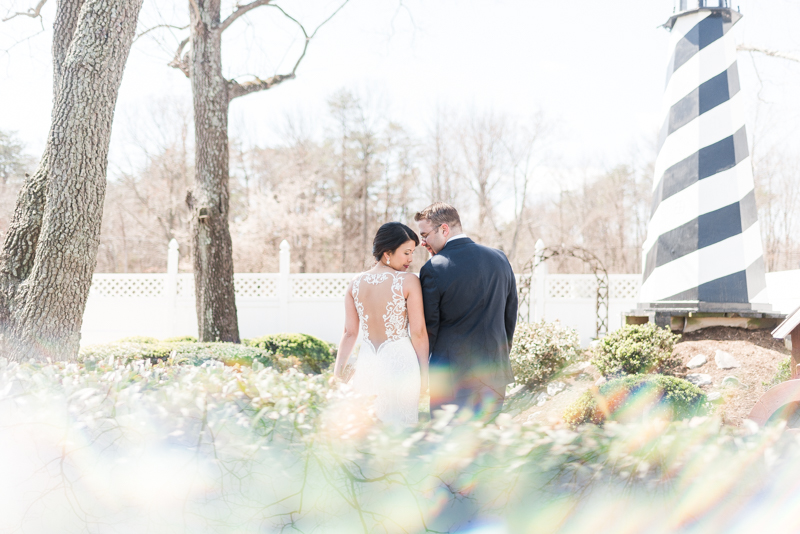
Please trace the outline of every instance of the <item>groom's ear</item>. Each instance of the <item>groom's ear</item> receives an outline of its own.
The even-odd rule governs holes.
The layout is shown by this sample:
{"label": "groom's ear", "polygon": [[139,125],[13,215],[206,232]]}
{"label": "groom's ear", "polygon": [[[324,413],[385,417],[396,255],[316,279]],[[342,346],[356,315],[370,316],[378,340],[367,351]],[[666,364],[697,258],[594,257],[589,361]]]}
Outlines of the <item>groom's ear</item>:
{"label": "groom's ear", "polygon": [[442,233],[445,237],[446,236],[448,235],[451,229],[449,225],[450,224],[444,223],[441,225]]}

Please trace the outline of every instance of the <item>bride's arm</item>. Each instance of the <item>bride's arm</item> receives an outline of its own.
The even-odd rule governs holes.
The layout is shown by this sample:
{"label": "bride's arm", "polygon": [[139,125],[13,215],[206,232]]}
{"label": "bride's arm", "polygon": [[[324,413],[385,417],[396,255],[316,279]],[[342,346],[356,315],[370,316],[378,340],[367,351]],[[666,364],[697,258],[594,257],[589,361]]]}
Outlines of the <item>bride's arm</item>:
{"label": "bride's arm", "polygon": [[352,293],[352,282],[347,290],[345,297],[345,322],[343,334],[339,344],[335,363],[334,372],[335,377],[341,379],[349,358],[357,339],[359,326],[359,319]]}
{"label": "bride's arm", "polygon": [[419,361],[421,376],[421,392],[423,393],[428,390],[429,366],[429,343],[425,320],[421,286],[419,279],[413,275],[408,275],[405,279],[406,283],[405,286],[408,290],[407,301],[407,305],[409,325],[411,340]]}

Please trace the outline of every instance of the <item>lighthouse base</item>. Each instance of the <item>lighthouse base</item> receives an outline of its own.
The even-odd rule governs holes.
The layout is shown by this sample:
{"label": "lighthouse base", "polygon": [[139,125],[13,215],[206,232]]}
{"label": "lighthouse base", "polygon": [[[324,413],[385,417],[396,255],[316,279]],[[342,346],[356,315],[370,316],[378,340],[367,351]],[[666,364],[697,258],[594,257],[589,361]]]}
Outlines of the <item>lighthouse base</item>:
{"label": "lighthouse base", "polygon": [[662,328],[669,327],[673,331],[686,333],[714,326],[723,326],[750,329],[775,328],[787,315],[772,311],[770,304],[730,303],[714,303],[691,301],[686,302],[672,301],[670,302],[642,303],[638,305],[636,309],[624,314],[624,324],[640,324],[653,323]]}

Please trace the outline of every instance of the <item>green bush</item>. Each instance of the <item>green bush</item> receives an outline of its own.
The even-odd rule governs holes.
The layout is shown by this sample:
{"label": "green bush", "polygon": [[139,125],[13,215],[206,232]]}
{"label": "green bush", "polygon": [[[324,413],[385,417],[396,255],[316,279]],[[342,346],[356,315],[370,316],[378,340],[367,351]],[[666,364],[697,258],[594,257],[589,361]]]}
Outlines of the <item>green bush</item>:
{"label": "green bush", "polygon": [[602,386],[598,392],[587,391],[566,408],[563,417],[565,422],[574,427],[585,423],[602,424],[607,418],[624,421],[639,418],[644,414],[659,415],[674,419],[685,419],[702,413],[706,399],[705,394],[696,386],[685,380],[670,376],[651,374],[638,374],[615,379]]}
{"label": "green bush", "polygon": [[126,343],[149,344],[157,344],[161,342],[154,337],[144,336],[131,336],[120,339],[116,343]]}
{"label": "green bush", "polygon": [[641,325],[627,325],[601,339],[594,352],[592,362],[604,376],[614,377],[644,373],[655,373],[672,375],[682,368],[682,362],[672,355],[673,348],[680,336],[671,333],[669,328],[659,328],[651,323]]}
{"label": "green bush", "polygon": [[273,334],[254,339],[242,340],[247,345],[263,349],[273,354],[296,358],[309,370],[315,373],[323,373],[334,361],[331,345],[324,341],[311,335],[297,333],[295,334]]}
{"label": "green bush", "polygon": [[230,343],[169,343],[165,342],[147,343],[118,342],[108,344],[88,346],[80,350],[80,359],[88,366],[95,362],[112,359],[123,362],[138,360],[149,360],[154,364],[160,361],[181,364],[200,365],[209,361],[218,361],[226,365],[242,365],[251,366],[256,361],[265,366],[283,369],[300,365],[297,360],[276,357],[267,350]]}
{"label": "green bush", "polygon": [[547,323],[543,321],[538,323],[521,323],[517,325],[510,355],[511,363],[516,383],[531,386],[541,385],[546,382],[565,366],[578,359],[580,352],[579,338],[576,331],[562,326],[558,323]]}
{"label": "green bush", "polygon": [[787,358],[779,363],[775,374],[773,378],[769,381],[764,381],[762,384],[765,386],[772,387],[781,383],[787,381],[791,378],[791,357],[787,357]]}
{"label": "green bush", "polygon": [[180,336],[163,339],[165,343],[194,343],[198,342],[197,337],[189,335]]}

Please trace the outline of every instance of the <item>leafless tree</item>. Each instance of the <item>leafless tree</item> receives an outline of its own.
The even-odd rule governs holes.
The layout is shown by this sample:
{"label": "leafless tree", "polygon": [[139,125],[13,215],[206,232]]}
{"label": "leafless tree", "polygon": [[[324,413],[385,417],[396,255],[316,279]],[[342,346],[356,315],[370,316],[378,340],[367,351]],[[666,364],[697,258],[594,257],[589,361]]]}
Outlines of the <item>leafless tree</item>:
{"label": "leafless tree", "polygon": [[[222,17],[220,0],[189,0],[189,36],[182,40],[170,65],[182,71],[191,80],[194,106],[195,149],[195,177],[193,190],[186,199],[192,212],[192,242],[199,339],[207,341],[217,340],[239,342],[239,337],[233,281],[233,253],[229,222],[230,209],[228,119],[228,108],[233,99],[268,89],[294,78],[311,42],[318,30],[346,5],[346,0],[313,31],[308,31],[303,24],[272,0],[255,0],[237,5],[227,17]],[[251,11],[263,7],[272,8],[295,24],[305,38],[302,51],[290,71],[265,78],[256,77],[245,82],[225,78],[222,69],[222,34]]]}
{"label": "leafless tree", "polygon": [[459,207],[465,199],[459,162],[454,129],[456,127],[454,114],[440,107],[436,112],[423,144],[423,154],[427,175],[421,186],[422,191],[426,199],[431,202],[442,201]]}
{"label": "leafless tree", "polygon": [[494,194],[503,177],[504,159],[507,155],[503,146],[503,140],[506,133],[506,122],[504,118],[496,116],[492,113],[481,115],[473,113],[463,121],[459,137],[459,145],[463,162],[463,173],[465,185],[474,193],[477,205],[477,224],[473,232],[478,239],[484,242],[496,241],[498,230],[494,216]]}
{"label": "leafless tree", "polygon": [[541,111],[532,117],[528,124],[517,126],[507,133],[503,144],[507,154],[511,183],[513,191],[514,215],[511,243],[508,252],[509,261],[515,261],[520,239],[525,227],[529,192],[537,167],[543,163],[545,157],[543,144],[550,130]]}
{"label": "leafless tree", "polygon": [[166,244],[174,237],[184,246],[190,245],[189,233],[190,213],[184,199],[193,179],[193,148],[191,142],[191,109],[179,99],[165,98],[151,103],[148,107],[150,112],[139,118],[130,129],[129,151],[145,162],[142,167],[122,170],[109,182],[97,268],[107,272],[163,272],[166,265]]}

